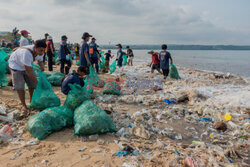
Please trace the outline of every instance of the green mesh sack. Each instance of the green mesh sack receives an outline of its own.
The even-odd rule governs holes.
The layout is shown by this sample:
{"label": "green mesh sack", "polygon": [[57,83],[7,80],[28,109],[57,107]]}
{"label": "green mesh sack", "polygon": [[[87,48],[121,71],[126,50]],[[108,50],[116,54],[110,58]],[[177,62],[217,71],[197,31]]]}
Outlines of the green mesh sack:
{"label": "green mesh sack", "polygon": [[79,60],[76,60],[76,64],[78,67],[80,63]]}
{"label": "green mesh sack", "polygon": [[42,72],[39,72],[38,75],[38,83],[36,89],[35,89],[31,100],[30,107],[34,108],[35,109],[42,110],[51,107],[60,106],[60,100],[53,91],[51,85],[47,80],[45,76]]}
{"label": "green mesh sack", "polygon": [[175,79],[181,79],[181,77],[180,77],[177,69],[175,65],[174,64],[170,64],[170,70],[169,74],[170,78]]}
{"label": "green mesh sack", "polygon": [[89,81],[88,81],[87,77],[84,81],[84,87],[83,88],[89,95],[93,93],[93,84]]}
{"label": "green mesh sack", "polygon": [[127,64],[127,56],[125,55],[123,55],[123,59],[122,66],[126,66]]}
{"label": "green mesh sack", "polygon": [[115,72],[116,68],[117,61],[116,60],[108,67],[110,68],[110,72],[111,74]]}
{"label": "green mesh sack", "polygon": [[104,69],[105,69],[105,59],[103,55],[101,58],[101,61],[99,65],[99,70]]}
{"label": "green mesh sack", "polygon": [[33,69],[38,76],[38,73],[42,71],[41,68],[38,63],[33,63],[32,65]]}
{"label": "green mesh sack", "polygon": [[66,100],[64,104],[66,106],[73,111],[79,106],[81,105],[83,101],[88,100],[90,98],[89,95],[84,88],[77,84],[69,84],[70,89],[71,89],[68,94]]}
{"label": "green mesh sack", "polygon": [[61,82],[62,80],[65,76],[65,74],[58,72],[54,72],[52,73],[46,77],[50,84],[54,86],[61,86]]}
{"label": "green mesh sack", "polygon": [[27,128],[33,137],[40,139],[38,140],[42,140],[44,139],[53,132],[58,131],[65,127],[68,127],[73,125],[73,112],[65,106],[61,106],[59,107],[54,107],[46,109],[34,115],[28,120],[27,124]]}
{"label": "green mesh sack", "polygon": [[116,132],[117,131],[115,126],[112,120],[106,113],[106,112],[101,109],[92,102],[93,101],[88,100],[86,101],[84,101],[74,112],[74,131],[75,129],[74,135],[87,135],[100,134]]}
{"label": "green mesh sack", "polygon": [[98,84],[98,80],[101,79],[99,77],[95,71],[92,66],[90,66],[89,71],[89,75],[86,77],[88,81],[89,82],[93,85],[97,85]]}
{"label": "green mesh sack", "polygon": [[120,95],[120,91],[121,89],[118,83],[110,81],[107,83],[106,84],[103,90],[103,94],[109,94],[116,95]]}
{"label": "green mesh sack", "polygon": [[6,71],[8,64],[6,60],[6,58],[8,55],[4,50],[0,50],[0,87],[4,87],[8,85],[8,79],[5,74],[6,74]]}

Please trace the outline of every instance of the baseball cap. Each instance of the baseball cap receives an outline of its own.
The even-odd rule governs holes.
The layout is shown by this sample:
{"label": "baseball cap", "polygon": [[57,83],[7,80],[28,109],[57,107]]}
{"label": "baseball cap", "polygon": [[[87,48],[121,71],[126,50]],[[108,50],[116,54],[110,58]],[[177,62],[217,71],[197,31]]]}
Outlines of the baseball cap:
{"label": "baseball cap", "polygon": [[27,30],[23,30],[19,32],[21,32],[21,34],[30,34]]}
{"label": "baseball cap", "polygon": [[111,53],[111,50],[108,50],[108,53]]}
{"label": "baseball cap", "polygon": [[89,32],[84,32],[82,38],[83,39],[88,37],[92,37],[93,36],[88,33]]}

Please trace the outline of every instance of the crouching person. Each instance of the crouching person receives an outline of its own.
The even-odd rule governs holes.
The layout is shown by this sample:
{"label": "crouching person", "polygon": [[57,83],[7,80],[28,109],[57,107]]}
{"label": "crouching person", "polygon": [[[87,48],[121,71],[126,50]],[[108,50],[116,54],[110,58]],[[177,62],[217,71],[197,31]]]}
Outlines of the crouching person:
{"label": "crouching person", "polygon": [[9,66],[11,70],[13,86],[14,88],[17,92],[22,105],[24,111],[27,111],[28,108],[25,101],[25,82],[29,88],[30,100],[31,101],[33,93],[38,81],[37,80],[36,75],[33,69],[32,65],[34,61],[37,61],[40,66],[42,70],[44,70],[43,57],[46,47],[46,43],[42,40],[37,40],[34,45],[30,45],[23,47],[16,48],[16,49],[11,55],[9,61]]}
{"label": "crouching person", "polygon": [[70,90],[69,84],[77,84],[81,86],[82,88],[84,85],[84,78],[85,80],[84,76],[85,76],[87,72],[85,72],[89,69],[84,68],[86,67],[81,66],[79,68],[78,66],[77,72],[74,70],[71,71],[62,81],[61,91],[66,95],[68,94],[71,89]]}

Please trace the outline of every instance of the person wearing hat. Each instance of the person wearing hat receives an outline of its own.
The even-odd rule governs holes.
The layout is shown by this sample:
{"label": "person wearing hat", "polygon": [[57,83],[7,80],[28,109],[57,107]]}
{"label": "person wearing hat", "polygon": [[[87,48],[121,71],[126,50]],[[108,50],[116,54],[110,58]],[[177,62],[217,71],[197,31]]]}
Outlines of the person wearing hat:
{"label": "person wearing hat", "polygon": [[152,60],[150,64],[151,68],[151,72],[153,75],[155,69],[156,70],[161,74],[163,73],[160,71],[160,61],[158,56],[159,54],[158,53],[153,51],[152,49],[150,52],[147,53],[152,55]]}
{"label": "person wearing hat", "polygon": [[90,37],[92,37],[88,32],[84,32],[82,38],[83,40],[80,45],[80,66],[82,66],[86,68],[84,69],[88,69],[88,68],[91,64],[89,56],[89,46],[87,42],[89,41]]}
{"label": "person wearing hat", "polygon": [[97,48],[98,48],[98,45],[96,43],[96,39],[93,37],[89,45],[90,61],[92,66],[95,66],[96,72],[99,73],[99,68],[98,61],[100,61],[100,54]]}
{"label": "person wearing hat", "polygon": [[107,73],[109,70],[109,66],[110,58],[113,58],[113,56],[111,56],[111,50],[107,50],[109,51],[106,53],[105,54],[105,65],[104,63],[105,67],[105,71],[103,72]]}
{"label": "person wearing hat", "polygon": [[22,30],[21,33],[21,37],[19,43],[20,41],[20,47],[30,45],[30,43],[28,39],[26,38],[28,38],[28,34],[30,34],[28,31],[24,30]]}
{"label": "person wearing hat", "polygon": [[121,44],[117,44],[116,46],[118,50],[117,53],[117,58],[115,59],[119,62],[117,64],[120,69],[122,66],[123,59],[122,55],[123,55],[122,49],[122,45]]}
{"label": "person wearing hat", "polygon": [[23,107],[23,109],[27,110],[27,106],[25,102],[25,83],[26,83],[29,89],[30,99],[31,101],[33,93],[33,92],[36,87],[38,81],[35,73],[33,69],[32,65],[34,61],[37,61],[42,70],[44,70],[43,57],[46,47],[46,43],[42,40],[37,40],[34,45],[30,45],[23,47],[16,48],[12,53],[9,59],[9,66],[11,71],[14,90],[16,90],[18,94],[20,100]]}
{"label": "person wearing hat", "polygon": [[46,41],[47,49],[46,47],[47,52],[48,62],[48,69],[49,71],[53,71],[53,63],[54,49],[55,51],[54,46],[52,41],[52,37],[50,36],[47,37],[47,43]]}
{"label": "person wearing hat", "polygon": [[129,46],[125,47],[127,48],[127,54],[126,54],[128,57],[128,65],[134,66],[133,65],[133,61],[134,55],[132,49],[131,50]]}
{"label": "person wearing hat", "polygon": [[[64,34],[61,38],[60,46],[59,49],[58,54],[61,66],[60,64],[60,72],[63,73],[68,74],[71,66],[71,62],[69,58],[70,54],[70,51],[68,50],[67,43],[67,36],[65,35]],[[64,65],[67,64],[67,66]]]}

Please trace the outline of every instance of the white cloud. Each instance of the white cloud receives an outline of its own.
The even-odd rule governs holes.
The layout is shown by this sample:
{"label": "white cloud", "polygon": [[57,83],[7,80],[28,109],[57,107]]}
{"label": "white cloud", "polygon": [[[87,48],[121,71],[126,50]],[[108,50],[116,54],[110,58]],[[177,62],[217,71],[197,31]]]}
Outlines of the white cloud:
{"label": "white cloud", "polygon": [[244,44],[250,42],[249,30],[241,27],[239,32],[237,28],[229,27],[217,27],[213,20],[219,18],[210,18],[209,9],[197,13],[195,9],[190,5],[180,5],[176,4],[171,0],[157,0],[153,1],[147,0],[69,0],[53,0],[49,1],[33,0],[23,0],[22,2],[17,0],[10,0],[7,2],[0,2],[0,23],[5,25],[0,25],[0,30],[12,29],[16,26],[21,29],[26,29],[30,31],[35,39],[42,38],[45,32],[50,33],[56,41],[60,40],[60,36],[66,34],[70,41],[80,42],[82,33],[86,31],[92,34],[97,38],[99,43],[108,43],[110,40],[113,44],[118,42],[134,44],[159,44],[163,42],[169,43],[200,44]]}

